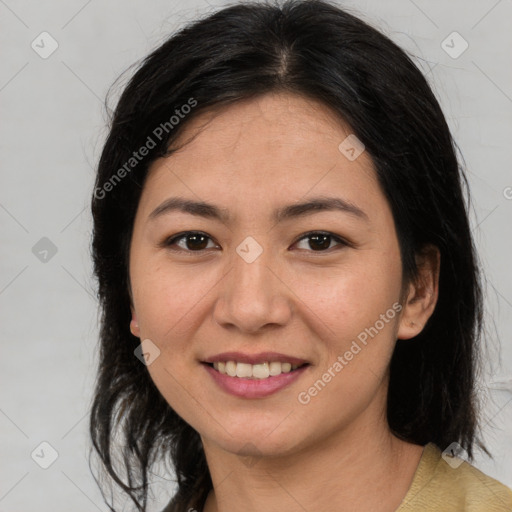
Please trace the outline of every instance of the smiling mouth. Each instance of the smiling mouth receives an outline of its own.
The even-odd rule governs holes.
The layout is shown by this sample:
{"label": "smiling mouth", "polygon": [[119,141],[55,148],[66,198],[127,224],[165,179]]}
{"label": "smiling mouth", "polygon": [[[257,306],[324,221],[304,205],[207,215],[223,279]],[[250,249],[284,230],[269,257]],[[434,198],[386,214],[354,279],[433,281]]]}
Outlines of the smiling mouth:
{"label": "smiling mouth", "polygon": [[285,363],[274,361],[270,361],[257,364],[252,364],[233,361],[225,361],[227,362],[202,363],[209,366],[221,374],[244,379],[256,380],[260,380],[278,376],[282,374],[291,373],[301,368],[309,365],[309,363],[297,364]]}

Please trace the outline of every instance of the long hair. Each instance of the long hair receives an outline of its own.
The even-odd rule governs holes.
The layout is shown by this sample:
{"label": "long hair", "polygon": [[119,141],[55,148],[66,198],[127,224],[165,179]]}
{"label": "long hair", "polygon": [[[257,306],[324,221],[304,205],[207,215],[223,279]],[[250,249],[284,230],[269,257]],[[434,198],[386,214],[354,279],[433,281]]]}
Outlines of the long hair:
{"label": "long hair", "polygon": [[[404,440],[421,445],[432,442],[443,448],[456,440],[473,459],[472,449],[477,437],[477,406],[475,382],[482,325],[482,297],[479,266],[469,224],[469,190],[446,120],[425,78],[408,55],[382,33],[340,7],[318,0],[289,0],[282,3],[245,3],[222,9],[181,29],[145,58],[124,89],[111,118],[108,135],[99,162],[92,203],[93,225],[92,253],[101,311],[98,372],[90,418],[90,435],[105,474],[127,494],[141,512],[146,510],[150,468],[159,459],[169,462],[176,477],[177,490],[169,511],[184,512],[189,506],[200,510],[212,484],[199,434],[172,410],[152,381],[146,368],[133,353],[141,341],[130,333],[129,247],[135,214],[149,165],[156,159],[173,153],[168,148],[190,120],[212,108],[226,107],[241,100],[276,91],[283,91],[320,101],[349,125],[365,146],[374,163],[380,185],[390,205],[397,231],[405,283],[419,275],[414,256],[428,243],[439,247],[441,258],[438,305],[422,332],[412,340],[398,341],[391,361],[387,416],[392,433]],[[138,151],[143,146],[147,151],[143,158]]]}

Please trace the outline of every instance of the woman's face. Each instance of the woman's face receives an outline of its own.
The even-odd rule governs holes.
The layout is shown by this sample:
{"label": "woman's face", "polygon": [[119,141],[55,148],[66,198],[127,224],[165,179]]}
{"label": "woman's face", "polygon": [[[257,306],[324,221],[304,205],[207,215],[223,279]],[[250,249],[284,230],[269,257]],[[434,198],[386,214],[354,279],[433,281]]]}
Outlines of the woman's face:
{"label": "woman's face", "polygon": [[[148,370],[156,385],[171,407],[202,436],[203,441],[232,453],[271,455],[293,453],[331,435],[385,420],[387,372],[397,335],[404,329],[400,321],[401,261],[392,213],[377,181],[370,156],[353,142],[349,131],[322,105],[295,95],[275,94],[237,103],[214,116],[204,114],[191,122],[181,135],[182,140],[198,135],[170,157],[153,162],[143,190],[135,220],[130,257],[130,274],[133,298],[133,332],[139,336],[148,355]],[[209,365],[217,356],[230,372],[252,372],[253,378],[224,375]],[[184,211],[168,202],[173,198],[210,205]],[[313,201],[325,202],[325,206],[295,206]],[[306,365],[289,372],[287,362]],[[200,232],[174,239],[184,232]]]}

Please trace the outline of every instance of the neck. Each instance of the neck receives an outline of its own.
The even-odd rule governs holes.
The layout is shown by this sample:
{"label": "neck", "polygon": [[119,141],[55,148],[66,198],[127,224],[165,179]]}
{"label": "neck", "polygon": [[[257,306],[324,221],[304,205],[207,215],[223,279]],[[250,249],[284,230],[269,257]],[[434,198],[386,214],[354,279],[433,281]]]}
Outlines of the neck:
{"label": "neck", "polygon": [[307,510],[321,510],[325,512],[368,512],[376,510],[387,512],[394,512],[406,494],[422,454],[423,447],[401,441],[390,432],[384,421],[378,430],[372,424],[362,429],[360,424],[350,429],[335,433],[315,444],[289,455],[255,458],[251,463],[239,456],[221,449],[218,445],[202,439],[214,488],[207,498],[203,512],[228,512],[241,509],[245,512],[277,511],[303,512]]}

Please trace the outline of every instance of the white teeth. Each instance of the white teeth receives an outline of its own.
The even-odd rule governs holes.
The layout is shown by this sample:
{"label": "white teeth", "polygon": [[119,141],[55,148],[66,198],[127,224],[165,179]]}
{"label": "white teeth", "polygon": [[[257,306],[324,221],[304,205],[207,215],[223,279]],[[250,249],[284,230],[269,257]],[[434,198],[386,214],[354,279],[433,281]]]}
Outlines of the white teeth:
{"label": "white teeth", "polygon": [[300,365],[288,363],[272,362],[266,362],[253,365],[251,364],[232,361],[225,362],[214,362],[213,367],[221,373],[233,377],[259,379],[264,379],[270,376],[276,376],[282,373],[288,373],[293,370],[297,369]]}
{"label": "white teeth", "polygon": [[236,375],[236,370],[237,364],[233,361],[230,361],[226,362],[226,368],[225,366],[226,374],[227,374],[232,377],[235,377]]}
{"label": "white teeth", "polygon": [[252,366],[251,364],[243,363],[236,363],[236,376],[239,377],[244,378],[253,376],[252,375]]}
{"label": "white teeth", "polygon": [[265,363],[261,364],[252,365],[251,364],[252,368],[251,376],[255,378],[262,379],[269,377],[270,373],[270,371],[269,364]]}
{"label": "white teeth", "polygon": [[270,375],[272,376],[279,375],[281,372],[281,363],[279,362],[271,362],[270,365]]}
{"label": "white teeth", "polygon": [[287,373],[291,371],[292,365],[289,363],[283,363],[282,362],[281,367],[282,372]]}

